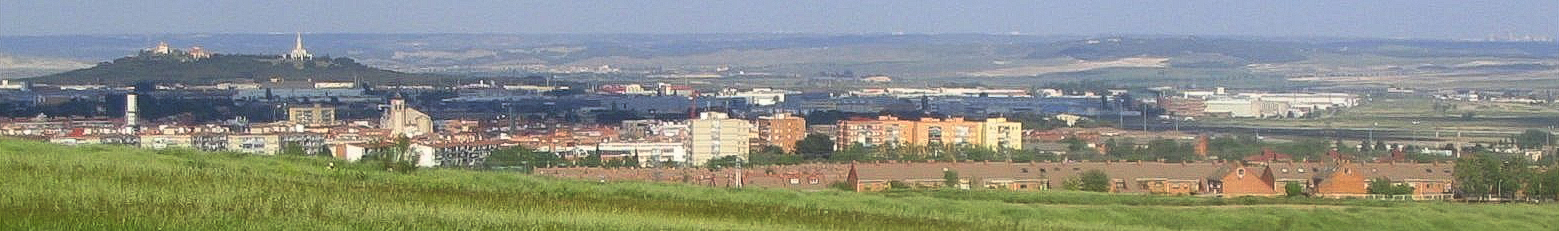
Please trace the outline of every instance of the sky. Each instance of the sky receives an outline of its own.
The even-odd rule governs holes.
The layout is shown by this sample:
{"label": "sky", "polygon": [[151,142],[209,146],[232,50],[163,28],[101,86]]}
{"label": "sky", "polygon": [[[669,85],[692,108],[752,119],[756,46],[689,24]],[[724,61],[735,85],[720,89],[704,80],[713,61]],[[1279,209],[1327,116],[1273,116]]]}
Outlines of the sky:
{"label": "sky", "polygon": [[453,1],[337,0],[247,1],[211,0],[136,1],[116,0],[3,0],[0,4],[0,36],[86,34],[241,33],[309,32],[314,33],[769,33],[773,32],[846,34],[859,33],[1014,33],[1048,35],[1148,34],[1467,39],[1512,33],[1559,37],[1559,0],[1511,0],[1489,1],[1444,0],[1318,0],[1284,1],[1250,0],[1224,1],[1185,0],[1169,1],[984,1],[980,0],[932,1],[821,0],[727,1],[575,0],[559,1],[499,1],[481,0]]}

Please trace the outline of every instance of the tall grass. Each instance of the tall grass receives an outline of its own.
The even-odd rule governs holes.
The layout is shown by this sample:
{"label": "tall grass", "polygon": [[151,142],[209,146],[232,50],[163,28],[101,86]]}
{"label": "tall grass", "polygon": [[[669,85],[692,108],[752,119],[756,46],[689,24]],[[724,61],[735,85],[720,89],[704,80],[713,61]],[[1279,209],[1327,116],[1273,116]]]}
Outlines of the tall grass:
{"label": "tall grass", "polygon": [[[1496,227],[1509,230],[1553,230],[1559,227],[1559,207],[1530,205],[1468,205],[1437,203],[1358,204],[1332,201],[1315,202],[1320,209],[1274,200],[1247,203],[1236,199],[1126,196],[1070,193],[1030,193],[933,191],[863,194],[836,191],[816,192],[751,189],[731,189],[648,183],[600,183],[549,179],[509,173],[435,169],[410,173],[389,173],[368,165],[347,164],[324,158],[258,156],[178,150],[149,150],[108,146],[65,147],[25,141],[0,140],[0,205],[0,230],[188,230],[243,229],[329,230],[348,229],[387,230],[473,229],[527,230],[1167,230],[1249,230],[1253,229],[1304,230],[1474,230]],[[1278,206],[1233,207],[1219,205],[1261,204]]]}

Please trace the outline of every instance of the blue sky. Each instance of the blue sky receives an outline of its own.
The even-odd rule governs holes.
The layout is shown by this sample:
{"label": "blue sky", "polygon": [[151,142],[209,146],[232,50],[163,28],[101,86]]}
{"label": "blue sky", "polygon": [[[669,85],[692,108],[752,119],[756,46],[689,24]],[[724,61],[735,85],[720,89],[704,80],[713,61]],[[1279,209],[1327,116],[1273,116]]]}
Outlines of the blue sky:
{"label": "blue sky", "polygon": [[1559,0],[1514,0],[1488,1],[1442,0],[1402,1],[1398,0],[1212,1],[1189,0],[1173,1],[869,1],[637,1],[633,0],[519,1],[389,1],[367,0],[230,1],[222,0],[180,1],[64,1],[5,0],[0,6],[0,35],[208,33],[257,33],[298,31],[320,33],[738,33],[763,32],[846,33],[1020,33],[1056,35],[1141,34],[1366,37],[1399,38],[1482,38],[1492,34],[1514,33],[1559,37]]}

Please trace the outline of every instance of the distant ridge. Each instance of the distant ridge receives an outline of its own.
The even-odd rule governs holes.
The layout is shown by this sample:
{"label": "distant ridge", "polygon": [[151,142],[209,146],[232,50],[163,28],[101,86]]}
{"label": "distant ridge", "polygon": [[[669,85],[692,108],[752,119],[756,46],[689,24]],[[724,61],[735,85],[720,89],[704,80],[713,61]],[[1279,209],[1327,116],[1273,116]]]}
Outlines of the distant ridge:
{"label": "distant ridge", "polygon": [[121,58],[108,62],[100,63],[93,67],[26,79],[37,83],[58,84],[106,84],[121,85],[147,81],[156,82],[197,84],[208,84],[222,82],[260,82],[275,78],[290,80],[337,81],[360,81],[372,83],[430,83],[452,77],[443,75],[406,73],[374,68],[358,63],[354,59],[323,57],[308,59],[290,59],[277,55],[214,54],[207,57],[195,59],[177,54],[158,54],[143,52],[139,55]]}

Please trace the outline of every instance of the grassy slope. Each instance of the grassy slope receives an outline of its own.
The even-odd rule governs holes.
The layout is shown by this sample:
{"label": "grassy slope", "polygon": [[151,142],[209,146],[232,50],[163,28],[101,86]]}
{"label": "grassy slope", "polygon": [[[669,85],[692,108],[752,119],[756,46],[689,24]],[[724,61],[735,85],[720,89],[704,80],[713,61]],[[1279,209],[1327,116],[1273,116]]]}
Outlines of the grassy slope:
{"label": "grassy slope", "polygon": [[[1289,119],[1212,118],[1207,118],[1202,121],[1211,124],[1274,127],[1294,127],[1327,128],[1328,123],[1335,128],[1367,129],[1374,123],[1378,129],[1408,129],[1423,131],[1427,135],[1432,134],[1434,128],[1440,128],[1444,131],[1469,130],[1484,130],[1520,132],[1521,128],[1545,128],[1559,121],[1559,105],[1534,105],[1514,103],[1442,101],[1453,108],[1443,113],[1433,111],[1434,99],[1419,97],[1401,97],[1389,96],[1376,98],[1374,102],[1365,103],[1357,107],[1345,109],[1337,116],[1320,119],[1297,120]],[[1476,113],[1474,119],[1468,120],[1459,117],[1466,112]],[[1415,125],[1414,120],[1421,123]]]}
{"label": "grassy slope", "polygon": [[410,174],[387,173],[354,164],[327,171],[325,159],[252,156],[184,151],[156,151],[117,147],[95,146],[69,148],[23,141],[0,140],[0,191],[0,230],[75,229],[143,230],[148,229],[200,230],[221,229],[356,229],[391,230],[466,229],[662,230],[711,229],[795,230],[814,229],[897,230],[1237,230],[1265,229],[1320,230],[1553,230],[1559,227],[1559,207],[1548,205],[1470,205],[1435,203],[1394,203],[1320,200],[1232,199],[1132,196],[1061,192],[1015,194],[1000,192],[901,192],[882,194],[835,192],[810,193],[779,190],[738,190],[644,183],[604,184],[546,179],[505,173],[446,170],[425,170]]}

